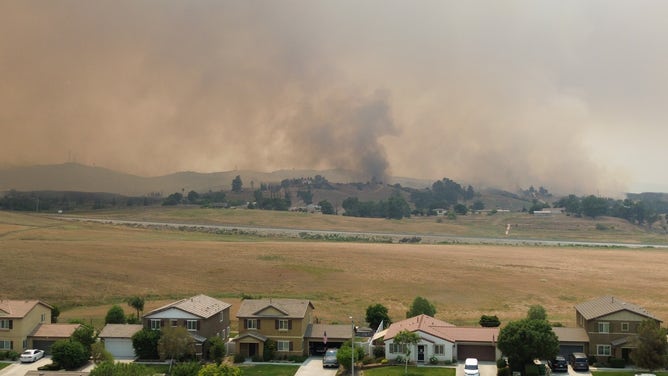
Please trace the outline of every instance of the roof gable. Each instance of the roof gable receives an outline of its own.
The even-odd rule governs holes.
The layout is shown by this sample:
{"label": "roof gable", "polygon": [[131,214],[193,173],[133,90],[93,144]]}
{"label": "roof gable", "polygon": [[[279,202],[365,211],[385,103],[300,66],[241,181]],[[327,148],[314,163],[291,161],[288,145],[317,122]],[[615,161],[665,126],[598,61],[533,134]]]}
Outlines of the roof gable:
{"label": "roof gable", "polygon": [[176,308],[184,312],[189,313],[202,318],[208,318],[230,307],[230,304],[208,296],[202,294],[177,301],[149,312],[144,317],[151,316],[171,308]]}
{"label": "roof gable", "polygon": [[271,299],[247,299],[242,301],[236,316],[238,318],[265,318],[269,317],[286,318],[293,318],[297,319],[304,318],[309,309],[315,309],[310,300],[290,299]]}
{"label": "roof gable", "polygon": [[18,319],[23,318],[38,305],[42,305],[51,311],[52,308],[53,307],[39,300],[0,300],[0,316],[10,318],[16,318]]}
{"label": "roof gable", "polygon": [[430,334],[443,339],[450,340],[440,329],[448,327],[454,327],[453,324],[423,314],[418,316],[417,316],[391,324],[384,339],[390,339],[400,332],[405,330],[411,332],[415,332],[419,331]]}
{"label": "roof gable", "polygon": [[582,315],[586,320],[590,320],[598,318],[622,311],[628,311],[644,317],[656,320],[661,321],[643,308],[634,304],[626,302],[612,296],[605,296],[579,304],[575,306],[576,311]]}
{"label": "roof gable", "polygon": [[254,313],[255,316],[287,316],[290,314],[287,312],[277,307],[272,304],[268,306],[263,308],[257,312]]}
{"label": "roof gable", "polygon": [[106,324],[105,326],[99,334],[98,337],[103,338],[132,338],[133,335],[143,329],[142,325],[138,324]]}

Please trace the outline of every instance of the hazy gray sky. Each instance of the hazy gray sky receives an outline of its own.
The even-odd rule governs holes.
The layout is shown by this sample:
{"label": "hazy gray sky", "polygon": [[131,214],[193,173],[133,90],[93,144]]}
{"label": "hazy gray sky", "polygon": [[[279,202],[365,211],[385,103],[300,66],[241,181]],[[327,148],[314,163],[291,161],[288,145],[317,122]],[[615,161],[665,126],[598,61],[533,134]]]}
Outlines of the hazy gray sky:
{"label": "hazy gray sky", "polygon": [[376,176],[394,175],[437,179],[448,177],[467,184],[512,188],[542,185],[554,191],[604,194],[645,190],[668,190],[668,174],[664,174],[668,151],[668,1],[529,1],[247,0],[229,1],[179,0],[68,0],[51,1],[7,0],[0,3],[0,166],[59,163],[71,160],[141,175],[159,175],[182,170],[207,172],[237,169],[274,170],[284,168],[350,168]]}

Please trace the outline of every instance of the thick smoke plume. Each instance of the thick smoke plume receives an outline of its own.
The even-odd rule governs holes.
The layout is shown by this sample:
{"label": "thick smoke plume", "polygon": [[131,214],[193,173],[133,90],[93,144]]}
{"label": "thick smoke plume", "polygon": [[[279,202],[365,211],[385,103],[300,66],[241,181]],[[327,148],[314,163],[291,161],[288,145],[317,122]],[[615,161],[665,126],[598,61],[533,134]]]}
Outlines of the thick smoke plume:
{"label": "thick smoke plume", "polygon": [[[351,1],[182,1],[122,0],[37,2],[11,0],[0,3],[0,166],[75,161],[143,175],[157,175],[181,170],[222,171],[235,169],[340,168],[358,171],[370,179],[388,180],[388,174],[435,179],[449,177],[466,183],[510,188],[542,185],[561,192],[623,191],[632,167],[651,165],[661,154],[652,154],[667,137],[663,105],[668,97],[668,77],[663,73],[668,52],[658,35],[666,31],[657,7],[666,10],[666,3],[657,2],[650,13],[640,7],[629,9],[603,2],[518,3]],[[619,152],[630,135],[646,135],[646,147],[620,156]],[[631,56],[643,57],[641,67]]]}

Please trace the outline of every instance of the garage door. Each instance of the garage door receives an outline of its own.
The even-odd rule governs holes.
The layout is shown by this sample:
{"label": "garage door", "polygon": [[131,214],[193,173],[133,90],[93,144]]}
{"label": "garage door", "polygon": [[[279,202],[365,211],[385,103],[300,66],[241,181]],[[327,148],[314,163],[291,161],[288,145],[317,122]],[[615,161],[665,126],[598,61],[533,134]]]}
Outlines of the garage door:
{"label": "garage door", "polygon": [[584,345],[577,345],[569,344],[567,345],[560,345],[560,347],[559,354],[567,358],[568,358],[568,355],[574,352],[584,352]]}
{"label": "garage door", "polygon": [[131,340],[125,339],[113,339],[107,338],[104,342],[106,350],[110,352],[115,358],[134,358],[135,355]]}
{"label": "garage door", "polygon": [[33,340],[33,348],[38,349],[44,350],[46,354],[51,354],[50,350],[51,346],[56,342],[54,341],[40,340]]}
{"label": "garage door", "polygon": [[467,358],[476,358],[482,361],[496,361],[495,347],[488,345],[457,345],[457,356],[458,360],[464,360]]}

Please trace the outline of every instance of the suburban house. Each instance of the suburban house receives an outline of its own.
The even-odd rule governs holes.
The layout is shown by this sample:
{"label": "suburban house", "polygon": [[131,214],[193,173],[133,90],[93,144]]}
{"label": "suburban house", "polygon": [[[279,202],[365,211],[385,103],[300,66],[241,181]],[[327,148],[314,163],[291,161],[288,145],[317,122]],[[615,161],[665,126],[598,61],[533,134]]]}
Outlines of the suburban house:
{"label": "suburban house", "polygon": [[28,337],[28,348],[40,349],[45,351],[49,355],[51,347],[56,341],[69,339],[81,325],[79,324],[55,324],[45,323],[43,324],[39,324],[35,329]]}
{"label": "suburban house", "polygon": [[98,336],[104,344],[106,350],[110,352],[116,359],[123,358],[133,358],[136,356],[132,342],[132,336],[143,329],[141,324],[106,324],[104,328],[100,332]]}
{"label": "suburban house", "polygon": [[19,352],[25,349],[30,348],[29,337],[37,329],[40,324],[51,323],[51,306],[38,300],[0,300],[0,351],[5,350],[13,350]]}
{"label": "suburban house", "polygon": [[308,345],[309,354],[323,354],[327,348],[340,348],[344,341],[349,341],[353,336],[358,337],[359,333],[354,333],[352,324],[328,324],[314,323],[307,326],[307,329],[304,337]]}
{"label": "suburban house", "polygon": [[205,295],[199,295],[177,301],[149,312],[142,317],[142,324],[145,329],[160,330],[166,327],[185,327],[195,341],[195,351],[197,357],[201,357],[203,345],[209,337],[219,337],[224,341],[228,341],[230,330],[230,304]]}
{"label": "suburban house", "polygon": [[429,362],[430,358],[434,357],[439,361],[451,361],[462,360],[472,357],[487,361],[493,361],[499,358],[500,354],[496,347],[496,341],[499,332],[499,328],[473,327],[459,327],[424,314],[394,323],[386,331],[384,337],[386,359],[390,360],[405,356],[405,346],[394,342],[394,337],[402,331],[413,332],[419,334],[420,340],[410,354],[410,361],[420,363]]}
{"label": "suburban house", "polygon": [[[306,355],[309,350],[309,345],[305,335],[313,323],[313,315],[314,307],[310,300],[290,299],[247,299],[242,301],[236,317],[239,321],[239,335],[232,340],[236,343],[236,353],[248,357],[263,357],[264,345],[268,340],[272,340],[276,346],[276,356]],[[315,333],[317,337],[321,333]]]}
{"label": "suburban house", "polygon": [[629,354],[636,346],[635,341],[638,335],[638,328],[640,323],[645,320],[654,320],[658,325],[662,322],[642,307],[626,302],[612,296],[605,296],[576,305],[576,325],[585,330],[589,339],[589,346],[587,354],[597,356],[601,360],[606,360],[610,357],[629,359]]}

